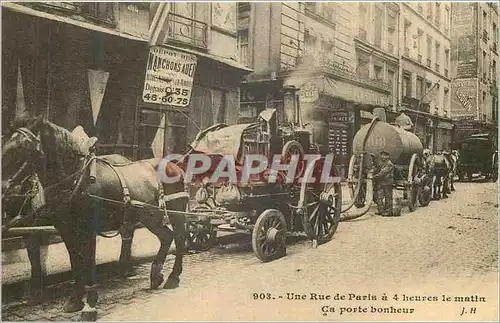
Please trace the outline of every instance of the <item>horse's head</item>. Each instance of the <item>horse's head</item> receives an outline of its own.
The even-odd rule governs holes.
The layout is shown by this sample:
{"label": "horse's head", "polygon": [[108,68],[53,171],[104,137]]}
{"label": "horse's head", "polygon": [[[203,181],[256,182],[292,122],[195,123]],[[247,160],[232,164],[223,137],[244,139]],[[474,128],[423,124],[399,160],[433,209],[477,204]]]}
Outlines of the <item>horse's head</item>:
{"label": "horse's head", "polygon": [[424,149],[423,152],[423,157],[427,159],[431,154],[431,151],[428,149]]}
{"label": "horse's head", "polygon": [[10,185],[16,181],[24,179],[27,175],[25,172],[33,167],[45,155],[42,146],[41,137],[42,125],[45,121],[40,117],[36,118],[23,120],[17,122],[13,129],[12,134],[9,139],[5,140],[2,146],[2,187],[4,192],[8,189]]}

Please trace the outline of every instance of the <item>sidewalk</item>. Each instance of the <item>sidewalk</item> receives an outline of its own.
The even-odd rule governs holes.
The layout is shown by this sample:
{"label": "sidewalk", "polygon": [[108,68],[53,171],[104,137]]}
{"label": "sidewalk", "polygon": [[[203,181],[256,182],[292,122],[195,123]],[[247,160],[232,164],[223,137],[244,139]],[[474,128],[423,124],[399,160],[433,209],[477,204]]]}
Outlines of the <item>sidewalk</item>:
{"label": "sidewalk", "polygon": [[[2,252],[2,285],[17,283],[24,281],[29,280],[31,275],[31,269],[29,260],[26,249],[20,249]],[[135,231],[132,248],[132,261],[147,261],[155,256],[160,246],[159,239],[145,228],[140,228]],[[64,243],[58,243],[42,247],[42,252],[45,256],[46,262],[46,269],[47,275],[51,275],[60,274],[71,270],[70,260]],[[97,265],[115,262],[119,259],[121,244],[121,238],[119,236],[112,238],[97,237],[97,254],[96,261]],[[235,234],[223,232],[218,232],[218,238],[227,237]],[[174,251],[176,243],[172,243],[170,252]]]}

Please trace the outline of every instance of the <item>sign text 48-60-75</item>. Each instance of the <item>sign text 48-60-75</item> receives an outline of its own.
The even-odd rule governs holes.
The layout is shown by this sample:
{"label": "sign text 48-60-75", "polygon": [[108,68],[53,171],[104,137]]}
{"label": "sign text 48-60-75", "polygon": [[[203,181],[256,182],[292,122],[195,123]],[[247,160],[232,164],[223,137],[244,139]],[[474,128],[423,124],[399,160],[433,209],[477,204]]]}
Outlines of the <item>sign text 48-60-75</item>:
{"label": "sign text 48-60-75", "polygon": [[148,63],[146,70],[143,98],[144,102],[159,104],[166,104],[176,106],[185,107],[189,105],[197,61],[197,57],[194,55],[157,46],[150,48]]}

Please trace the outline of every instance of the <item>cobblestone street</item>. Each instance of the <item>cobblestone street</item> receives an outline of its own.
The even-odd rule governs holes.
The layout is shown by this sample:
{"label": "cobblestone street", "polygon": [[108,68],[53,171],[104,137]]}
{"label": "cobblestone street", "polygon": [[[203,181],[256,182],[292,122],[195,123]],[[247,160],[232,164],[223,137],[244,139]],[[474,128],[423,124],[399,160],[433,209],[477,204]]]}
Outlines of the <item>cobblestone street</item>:
{"label": "cobblestone street", "polygon": [[[253,254],[249,245],[243,241],[238,245],[231,245],[186,257],[180,289],[149,291],[149,264],[138,265],[139,276],[121,282],[110,276],[101,276],[99,311],[99,320],[278,320],[365,320],[376,307],[414,308],[411,319],[430,320],[458,320],[463,307],[475,307],[477,313],[468,315],[470,320],[495,319],[498,315],[494,305],[498,303],[497,238],[497,186],[493,183],[457,183],[457,190],[449,199],[433,202],[429,206],[398,218],[385,218],[367,215],[356,221],[341,223],[338,231],[331,242],[313,250],[305,240],[289,244],[286,257],[269,263],[261,263]],[[78,314],[62,314],[63,296],[69,285],[64,284],[50,289],[54,295],[48,304],[32,307],[22,303],[3,305],[3,320],[77,320]],[[456,297],[477,295],[486,298],[486,303],[453,302],[442,304],[442,295]],[[437,296],[440,302],[394,301],[394,294],[410,296]],[[310,293],[346,295],[346,300],[309,300]],[[411,314],[377,314],[377,318],[389,320],[409,319]],[[286,300],[288,293],[307,294],[308,300]],[[364,300],[349,299],[349,293],[364,295]],[[167,274],[173,261],[170,257],[164,269]],[[322,305],[336,312],[322,313]],[[360,310],[367,309],[368,313],[354,313],[354,308]],[[254,300],[254,292],[259,297],[272,299]],[[380,300],[383,293],[389,297],[388,301]]]}

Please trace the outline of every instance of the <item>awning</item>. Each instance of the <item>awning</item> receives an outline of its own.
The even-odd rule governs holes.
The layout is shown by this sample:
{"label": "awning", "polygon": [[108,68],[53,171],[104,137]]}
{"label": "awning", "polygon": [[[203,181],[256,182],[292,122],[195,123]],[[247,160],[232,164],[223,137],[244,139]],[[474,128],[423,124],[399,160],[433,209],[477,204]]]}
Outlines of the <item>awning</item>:
{"label": "awning", "polygon": [[41,11],[35,10],[31,8],[25,6],[10,2],[3,2],[1,7],[17,12],[37,17],[56,21],[65,23],[87,29],[121,37],[127,38],[133,40],[146,42],[149,40],[146,38],[142,38],[129,34],[116,31],[116,30],[103,27],[89,23],[75,20],[70,18],[57,15]]}

